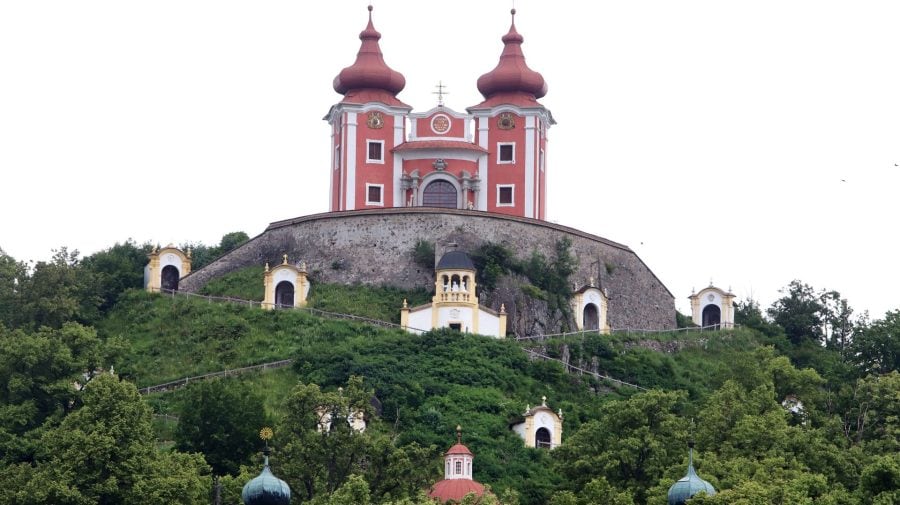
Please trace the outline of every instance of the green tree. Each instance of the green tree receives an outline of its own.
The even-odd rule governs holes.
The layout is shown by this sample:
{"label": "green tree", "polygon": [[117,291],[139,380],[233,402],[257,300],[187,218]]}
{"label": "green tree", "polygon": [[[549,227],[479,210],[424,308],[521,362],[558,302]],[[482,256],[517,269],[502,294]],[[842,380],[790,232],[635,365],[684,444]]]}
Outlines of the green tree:
{"label": "green tree", "polygon": [[883,319],[875,321],[867,325],[862,326],[854,336],[851,348],[853,358],[862,374],[884,374],[896,370],[900,370],[900,310],[895,310],[886,313]]}
{"label": "green tree", "polygon": [[174,453],[159,453],[155,450],[151,424],[151,413],[133,385],[120,381],[112,374],[103,374],[91,381],[83,390],[83,406],[66,416],[58,427],[45,431],[33,462],[15,465],[0,472],[0,501],[14,505],[27,504],[86,505],[90,504],[157,505],[171,504],[200,505],[206,503],[209,486],[208,469],[201,457]]}
{"label": "green tree", "polygon": [[78,251],[69,252],[67,248],[63,247],[55,251],[51,261],[36,263],[31,273],[19,281],[19,290],[18,325],[34,328],[45,326],[60,328],[66,321],[88,322],[96,320],[102,300],[96,293],[95,280],[91,272],[79,267]]}
{"label": "green tree", "polygon": [[776,301],[768,311],[774,322],[781,326],[792,343],[799,344],[809,340],[819,343],[823,338],[823,319],[822,314],[825,307],[812,287],[798,280],[793,280],[788,286],[780,291],[784,296]]}
{"label": "green tree", "polygon": [[110,362],[118,351],[101,342],[94,329],[74,323],[67,323],[57,330],[45,327],[34,333],[21,330],[6,330],[0,327],[0,384],[4,385],[0,390],[0,461],[22,461],[31,459],[38,443],[39,429],[54,426],[67,413],[79,405],[80,398],[75,385],[84,386],[100,367]]}
{"label": "green tree", "polygon": [[[568,488],[576,495],[581,496],[593,480],[602,479],[617,490],[625,492],[638,503],[645,503],[647,490],[656,484],[664,471],[683,459],[688,422],[676,414],[677,406],[684,399],[681,393],[654,390],[638,394],[626,400],[610,402],[603,407],[600,419],[586,423],[560,447],[553,452],[556,470],[562,475]],[[599,482],[593,486],[603,486]]]}
{"label": "green tree", "polygon": [[118,300],[120,295],[128,289],[139,289],[143,287],[143,270],[148,261],[147,256],[152,247],[148,242],[139,246],[133,240],[129,239],[122,243],[117,243],[110,247],[86,257],[80,262],[80,267],[91,273],[94,281],[95,294],[101,301],[99,307],[101,313],[107,313]]}
{"label": "green tree", "polygon": [[246,463],[258,447],[258,431],[268,423],[266,418],[263,399],[242,381],[217,379],[198,383],[190,387],[182,404],[178,425],[175,431],[176,446],[181,451],[202,453],[215,475],[238,474],[241,463]]}
{"label": "green tree", "polygon": [[20,292],[20,284],[27,276],[27,268],[25,264],[16,260],[12,257],[8,255],[0,247],[0,325],[5,325],[11,327],[19,320]]}

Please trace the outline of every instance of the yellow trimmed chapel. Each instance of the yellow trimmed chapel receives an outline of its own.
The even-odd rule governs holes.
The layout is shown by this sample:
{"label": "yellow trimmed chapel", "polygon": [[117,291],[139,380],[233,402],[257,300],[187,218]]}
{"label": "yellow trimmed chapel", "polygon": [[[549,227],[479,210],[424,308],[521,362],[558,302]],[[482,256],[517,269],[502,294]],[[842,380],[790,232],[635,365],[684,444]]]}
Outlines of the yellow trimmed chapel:
{"label": "yellow trimmed chapel", "polygon": [[405,299],[401,312],[401,327],[413,333],[420,333],[437,328],[449,328],[468,333],[475,333],[501,338],[505,337],[507,317],[504,306],[497,312],[478,304],[476,293],[476,269],[470,257],[463,251],[450,251],[442,256],[436,267],[435,293],[430,304],[409,308]]}

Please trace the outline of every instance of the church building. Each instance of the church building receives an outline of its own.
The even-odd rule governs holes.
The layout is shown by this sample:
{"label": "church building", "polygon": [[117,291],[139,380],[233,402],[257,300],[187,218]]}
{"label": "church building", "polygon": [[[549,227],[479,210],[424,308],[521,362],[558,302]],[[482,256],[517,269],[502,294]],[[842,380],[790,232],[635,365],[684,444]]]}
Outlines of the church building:
{"label": "church building", "polygon": [[324,117],[331,127],[332,147],[330,210],[337,211],[393,207],[430,207],[477,210],[544,220],[546,208],[546,166],[547,132],[554,121],[550,111],[537,101],[547,93],[547,85],[541,75],[527,67],[521,47],[524,39],[516,30],[514,19],[507,34],[502,37],[504,47],[497,66],[476,81],[484,100],[460,113],[440,104],[424,113],[412,113],[412,108],[398,99],[397,95],[405,86],[405,78],[386,64],[379,45],[381,34],[374,29],[370,4],[368,25],[359,35],[362,42],[355,62],[342,70],[334,79],[333,88],[344,97]]}

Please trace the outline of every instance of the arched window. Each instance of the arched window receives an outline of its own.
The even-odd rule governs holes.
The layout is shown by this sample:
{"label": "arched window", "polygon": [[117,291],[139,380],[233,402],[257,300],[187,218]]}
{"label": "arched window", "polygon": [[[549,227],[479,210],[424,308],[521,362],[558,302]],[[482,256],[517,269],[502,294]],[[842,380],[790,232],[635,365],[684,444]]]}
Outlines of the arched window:
{"label": "arched window", "polygon": [[177,291],[178,289],[180,275],[178,269],[172,265],[166,265],[161,272],[161,289],[167,291]]}
{"label": "arched window", "polygon": [[542,427],[538,429],[535,435],[535,447],[540,448],[551,448],[552,443],[551,434],[547,428]]}
{"label": "arched window", "polygon": [[458,460],[457,460],[455,464],[455,470],[457,475],[463,474],[462,473],[462,462]]}
{"label": "arched window", "polygon": [[702,327],[714,327],[714,329],[718,329],[721,321],[721,312],[718,306],[710,304],[703,309],[702,316]]}
{"label": "arched window", "polygon": [[294,307],[294,285],[288,281],[280,281],[276,287],[275,292],[275,304],[279,307]]}
{"label": "arched window", "polygon": [[594,331],[599,330],[599,311],[596,305],[592,303],[590,303],[585,306],[583,314],[583,328],[587,331]]}
{"label": "arched window", "polygon": [[437,180],[430,183],[424,188],[422,202],[422,206],[430,207],[449,208],[455,209],[458,208],[458,192],[453,184],[445,180]]}

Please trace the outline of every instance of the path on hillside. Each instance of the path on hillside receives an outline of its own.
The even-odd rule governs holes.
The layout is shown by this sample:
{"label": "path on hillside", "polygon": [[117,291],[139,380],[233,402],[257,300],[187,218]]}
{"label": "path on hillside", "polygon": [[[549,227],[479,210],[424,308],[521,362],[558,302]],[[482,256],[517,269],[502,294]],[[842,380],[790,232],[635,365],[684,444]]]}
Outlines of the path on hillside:
{"label": "path on hillside", "polygon": [[[173,391],[194,382],[220,377],[236,376],[248,372],[254,372],[287,367],[293,363],[293,358],[275,361],[231,369],[227,369],[191,377],[187,377],[139,389],[140,394],[160,393]],[[562,338],[592,333],[584,331],[516,337],[516,341],[521,343],[523,350],[533,358],[561,363],[568,373],[586,374],[598,379],[610,381],[617,384],[642,390],[648,390],[647,388],[575,366],[568,362],[525,347],[526,342],[539,342],[553,338]],[[350,314],[336,313],[308,307],[285,307],[289,309],[303,310],[327,318],[356,321],[384,327],[406,329],[398,324]],[[161,294],[174,296],[181,295],[205,299],[211,302],[228,303],[251,306],[259,306],[260,302],[228,297],[220,297],[173,291],[165,291]],[[611,330],[615,332],[644,333],[657,333],[693,330],[698,331],[710,330],[711,328],[696,327],[671,330]]]}

